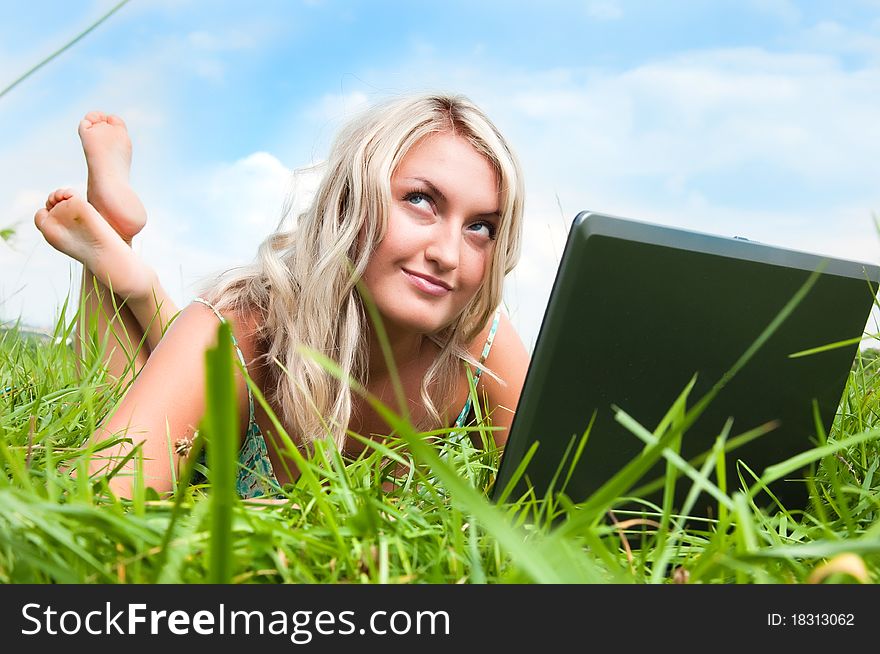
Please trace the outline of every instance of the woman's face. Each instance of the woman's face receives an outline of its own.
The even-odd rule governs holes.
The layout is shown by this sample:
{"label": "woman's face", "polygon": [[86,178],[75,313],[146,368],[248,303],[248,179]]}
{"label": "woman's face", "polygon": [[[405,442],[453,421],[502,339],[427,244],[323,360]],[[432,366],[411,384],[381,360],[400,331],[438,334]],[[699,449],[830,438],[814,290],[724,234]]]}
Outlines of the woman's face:
{"label": "woman's face", "polygon": [[500,222],[498,178],[490,162],[464,139],[449,132],[427,136],[410,149],[390,179],[392,199],[387,232],[370,259],[363,280],[389,330],[424,334],[436,332],[455,320],[480,287],[485,277],[495,244],[494,238]]}

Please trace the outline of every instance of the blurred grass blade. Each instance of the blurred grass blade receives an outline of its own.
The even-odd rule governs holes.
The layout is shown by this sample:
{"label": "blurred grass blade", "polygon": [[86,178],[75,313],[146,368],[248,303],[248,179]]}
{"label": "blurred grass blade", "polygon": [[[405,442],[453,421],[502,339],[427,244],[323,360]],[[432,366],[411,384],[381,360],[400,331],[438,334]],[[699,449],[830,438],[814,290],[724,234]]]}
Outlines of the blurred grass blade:
{"label": "blurred grass blade", "polygon": [[206,411],[200,431],[204,434],[207,444],[207,454],[211,485],[211,499],[209,565],[208,582],[218,584],[231,583],[233,570],[232,541],[232,524],[233,510],[237,497],[236,481],[237,471],[238,418],[237,401],[233,371],[231,333],[228,323],[222,322],[219,327],[217,345],[206,352]]}
{"label": "blurred grass blade", "polygon": [[3,89],[0,93],[1,98],[34,73],[70,48],[90,33],[131,0],[122,0],[94,23],[61,48],[57,50],[27,71]]}

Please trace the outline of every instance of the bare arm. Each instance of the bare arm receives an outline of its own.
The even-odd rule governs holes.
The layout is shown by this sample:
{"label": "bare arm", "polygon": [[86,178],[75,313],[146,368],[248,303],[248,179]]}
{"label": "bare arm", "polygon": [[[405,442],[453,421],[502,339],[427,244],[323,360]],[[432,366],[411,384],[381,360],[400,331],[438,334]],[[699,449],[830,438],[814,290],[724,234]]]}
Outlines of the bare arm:
{"label": "bare arm", "polygon": [[[117,446],[111,455],[117,459],[128,454],[135,445],[142,444],[144,462],[145,484],[163,492],[171,490],[173,478],[172,470],[178,463],[176,455],[171,454],[176,439],[192,436],[205,412],[205,352],[216,343],[218,321],[209,308],[194,302],[183,310],[153,351],[136,380],[116,410],[91,437],[94,442],[125,431],[133,443]],[[122,496],[131,497],[135,462],[129,461],[121,472],[110,481],[111,490]],[[239,373],[236,378],[241,433],[247,422],[247,395],[243,377]],[[91,462],[90,473],[107,468],[106,455]],[[115,467],[115,462],[110,461],[109,468]]]}
{"label": "bare arm", "polygon": [[[99,344],[109,337],[108,349],[102,353],[109,375],[115,379],[134,379],[158,343],[178,311],[177,307],[160,283],[156,272],[127,246],[116,252],[114,263],[109,266],[110,278],[106,280],[107,270],[99,278],[87,266],[83,265],[82,308],[75,345],[80,358],[91,348],[90,341],[94,333]],[[111,293],[109,283],[114,287]]]}
{"label": "bare arm", "polygon": [[149,290],[142,295],[129,297],[126,304],[144,331],[147,344],[152,352],[157,348],[162,337],[174,317],[178,313],[178,309],[173,301],[161,285],[155,272],[150,268],[151,284]]}

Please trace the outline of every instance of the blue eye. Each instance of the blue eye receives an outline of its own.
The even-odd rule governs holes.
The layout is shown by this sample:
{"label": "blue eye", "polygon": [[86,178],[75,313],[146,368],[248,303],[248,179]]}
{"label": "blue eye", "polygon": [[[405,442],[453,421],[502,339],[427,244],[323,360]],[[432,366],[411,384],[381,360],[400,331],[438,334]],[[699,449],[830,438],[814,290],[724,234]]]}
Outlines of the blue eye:
{"label": "blue eye", "polygon": [[497,229],[495,225],[487,221],[478,221],[469,226],[471,229],[475,228],[479,229],[484,228],[486,229],[486,236],[491,240],[495,240],[497,233]]}
{"label": "blue eye", "polygon": [[407,194],[403,199],[408,202],[414,206],[419,206],[423,202],[428,202],[430,205],[430,198],[426,194],[419,192],[412,192]]}

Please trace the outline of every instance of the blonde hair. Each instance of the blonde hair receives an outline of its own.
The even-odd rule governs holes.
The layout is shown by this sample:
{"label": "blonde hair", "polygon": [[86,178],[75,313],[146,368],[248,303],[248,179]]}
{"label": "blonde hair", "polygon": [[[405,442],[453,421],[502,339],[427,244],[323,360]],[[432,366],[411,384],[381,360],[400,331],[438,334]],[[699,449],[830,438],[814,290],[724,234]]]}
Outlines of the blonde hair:
{"label": "blonde hair", "polygon": [[483,285],[453,323],[429,337],[442,348],[423,380],[420,396],[429,416],[420,429],[440,428],[442,419],[436,402],[449,400],[464,361],[477,365],[466,348],[486,325],[501,302],[503,281],[519,259],[524,189],[519,163],[506,141],[484,113],[462,95],[428,94],[395,99],[367,110],[342,129],[332,146],[325,172],[310,207],[298,216],[294,229],[279,229],[262,242],[254,263],[219,275],[202,295],[221,310],[258,316],[257,340],[267,365],[266,398],[281,410],[281,420],[303,447],[329,435],[342,450],[352,412],[352,390],[299,350],[303,345],[336,361],[344,374],[367,385],[367,336],[368,320],[356,283],[362,276],[373,251],[386,233],[391,196],[390,178],[410,148],[430,134],[452,132],[465,139],[494,166],[499,183],[500,217],[492,256]]}

